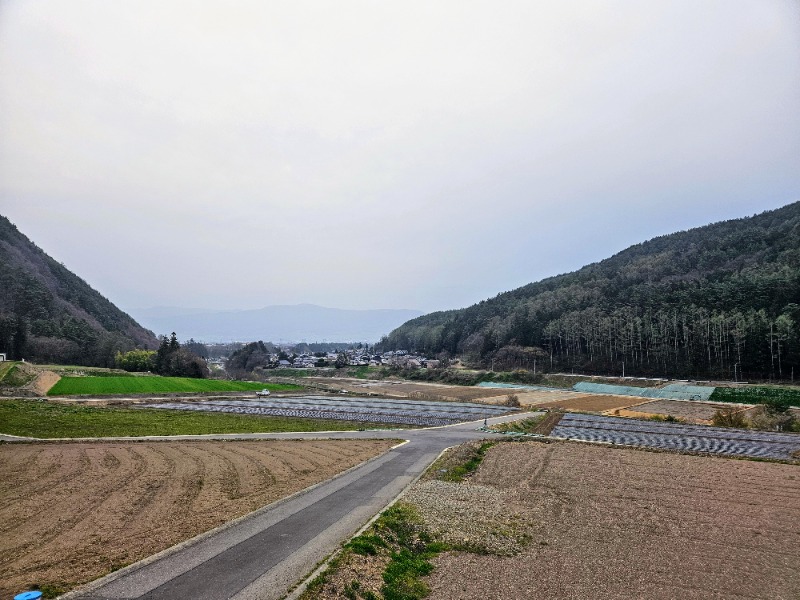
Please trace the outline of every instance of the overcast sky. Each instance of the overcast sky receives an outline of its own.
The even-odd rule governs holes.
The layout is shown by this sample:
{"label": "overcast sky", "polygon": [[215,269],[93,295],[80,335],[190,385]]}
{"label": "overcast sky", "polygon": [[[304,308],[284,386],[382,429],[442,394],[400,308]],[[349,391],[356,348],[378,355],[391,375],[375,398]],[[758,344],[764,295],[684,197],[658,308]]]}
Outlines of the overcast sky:
{"label": "overcast sky", "polygon": [[38,245],[128,312],[159,305],[233,309],[308,302],[338,308],[412,308],[426,311],[461,307],[541,278],[576,269],[655,236],[778,207],[800,199],[800,3],[795,0],[468,1],[348,1],[0,0],[0,211]]}

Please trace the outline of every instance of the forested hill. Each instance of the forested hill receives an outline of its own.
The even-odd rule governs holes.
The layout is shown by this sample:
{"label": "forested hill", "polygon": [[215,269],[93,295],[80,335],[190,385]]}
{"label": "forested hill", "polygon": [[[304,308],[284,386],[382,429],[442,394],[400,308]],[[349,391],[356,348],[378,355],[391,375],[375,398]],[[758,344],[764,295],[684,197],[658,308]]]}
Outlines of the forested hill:
{"label": "forested hill", "polygon": [[800,379],[800,202],[751,217],[727,221],[660,237],[631,247],[610,258],[575,271],[533,283],[464,309],[429,314],[409,321],[382,340],[383,348],[462,355],[471,361],[508,368],[516,367],[561,370],[619,374],[624,362],[626,374],[715,377]]}
{"label": "forested hill", "polygon": [[143,328],[85,282],[46,254],[18,230],[7,218],[0,216],[0,353],[7,353],[10,358],[49,362],[92,365],[113,366],[116,352],[129,350],[136,347],[156,349],[159,343],[153,333]]}

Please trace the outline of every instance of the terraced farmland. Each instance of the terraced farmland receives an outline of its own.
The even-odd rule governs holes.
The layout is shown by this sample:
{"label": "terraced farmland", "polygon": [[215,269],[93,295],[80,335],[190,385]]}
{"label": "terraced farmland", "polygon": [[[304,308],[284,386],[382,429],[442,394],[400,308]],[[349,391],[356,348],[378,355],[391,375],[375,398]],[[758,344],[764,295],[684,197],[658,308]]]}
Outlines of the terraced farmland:
{"label": "terraced farmland", "polygon": [[142,405],[142,408],[159,408],[164,409],[310,418],[423,426],[443,426],[460,422],[480,420],[508,413],[518,409],[484,404],[384,399],[333,398],[322,396],[304,396],[302,397],[261,399],[257,400],[219,400],[184,403],[162,403]]}

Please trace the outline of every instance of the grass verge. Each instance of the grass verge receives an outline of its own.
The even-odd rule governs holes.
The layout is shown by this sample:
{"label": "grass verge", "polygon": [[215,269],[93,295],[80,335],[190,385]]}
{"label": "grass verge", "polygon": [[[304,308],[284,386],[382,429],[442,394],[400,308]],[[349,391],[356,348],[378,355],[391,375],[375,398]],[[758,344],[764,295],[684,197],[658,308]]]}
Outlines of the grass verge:
{"label": "grass verge", "polygon": [[511,421],[490,426],[490,430],[502,433],[523,433],[530,434],[539,433],[537,430],[539,426],[544,420],[548,414],[543,414],[539,416],[515,421]]}
{"label": "grass verge", "polygon": [[[350,540],[322,573],[312,581],[301,596],[299,600],[330,600],[342,598],[353,600],[418,600],[426,597],[430,589],[423,578],[433,571],[433,559],[442,552],[455,551],[483,554],[497,554],[494,547],[471,543],[466,539],[444,540],[426,525],[427,519],[415,501],[401,500],[382,513],[377,520],[360,535]],[[477,469],[489,448],[499,442],[461,444],[446,454],[426,471],[423,480],[443,480],[449,483],[439,485],[456,486]],[[504,518],[501,525],[509,528],[508,520]]]}
{"label": "grass verge", "polygon": [[315,419],[279,417],[268,417],[159,409],[138,409],[111,407],[68,406],[35,400],[1,400],[0,405],[0,433],[40,438],[109,437],[126,437],[160,435],[191,435],[237,433],[298,432],[308,431],[353,430],[368,428],[397,428],[396,425]]}
{"label": "grass verge", "polygon": [[127,394],[178,393],[252,391],[267,389],[271,391],[294,391],[303,390],[302,386],[290,384],[268,384],[257,382],[235,381],[152,376],[146,377],[116,376],[90,376],[88,377],[62,377],[48,392],[48,396]]}
{"label": "grass verge", "polygon": [[[499,442],[482,442],[479,446],[463,445],[462,447],[468,449],[466,456],[461,456],[455,464],[450,463],[445,466],[441,466],[435,469],[435,477],[440,480],[454,482],[460,482],[470,475],[475,472],[483,460],[487,451]],[[444,459],[449,458],[445,455]]]}
{"label": "grass verge", "polygon": [[[344,546],[342,553],[331,562],[326,570],[311,582],[301,597],[302,600],[310,600],[320,598],[347,598],[353,600],[417,600],[426,597],[430,589],[422,578],[433,570],[431,560],[439,553],[449,549],[447,545],[432,539],[425,529],[422,520],[412,504],[398,502],[383,513],[365,533],[354,538]],[[373,575],[374,580],[356,578],[340,582],[344,566],[360,558],[377,559],[382,568],[379,580]]]}

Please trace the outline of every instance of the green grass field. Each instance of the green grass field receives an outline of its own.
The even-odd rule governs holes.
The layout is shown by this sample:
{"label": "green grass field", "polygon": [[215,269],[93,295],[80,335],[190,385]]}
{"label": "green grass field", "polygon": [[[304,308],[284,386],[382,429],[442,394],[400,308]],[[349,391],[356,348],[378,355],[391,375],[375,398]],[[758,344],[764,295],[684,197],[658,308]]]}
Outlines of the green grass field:
{"label": "green grass field", "polygon": [[301,386],[289,384],[270,384],[251,382],[152,376],[142,377],[63,377],[48,392],[49,396],[127,394],[185,393],[214,392],[253,391],[264,389],[272,391],[294,391],[303,390]]}
{"label": "green grass field", "polygon": [[122,436],[126,437],[156,435],[189,435],[235,433],[293,432],[312,431],[353,430],[364,428],[397,428],[397,425],[368,424],[345,421],[241,415],[158,409],[139,409],[108,407],[71,406],[36,400],[0,400],[0,433],[41,438],[61,438]]}
{"label": "green grass field", "polygon": [[766,404],[775,403],[786,406],[800,406],[800,388],[777,387],[763,386],[752,386],[748,387],[731,388],[727,387],[717,387],[711,395],[710,400],[716,402],[733,402],[751,404]]}

